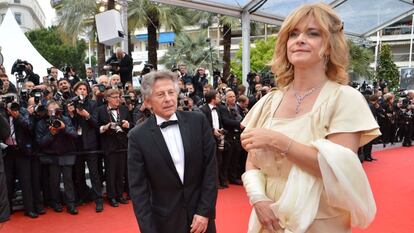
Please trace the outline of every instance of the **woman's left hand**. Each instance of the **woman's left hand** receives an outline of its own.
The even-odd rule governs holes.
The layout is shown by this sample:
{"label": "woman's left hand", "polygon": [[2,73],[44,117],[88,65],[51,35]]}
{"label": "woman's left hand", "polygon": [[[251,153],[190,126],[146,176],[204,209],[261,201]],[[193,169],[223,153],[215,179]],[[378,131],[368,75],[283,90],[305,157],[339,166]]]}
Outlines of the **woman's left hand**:
{"label": "woman's left hand", "polygon": [[276,131],[261,128],[257,128],[255,129],[246,130],[242,133],[241,138],[241,143],[244,149],[247,151],[254,149],[269,149],[271,150],[278,149],[277,145],[279,141],[280,141],[287,137]]}

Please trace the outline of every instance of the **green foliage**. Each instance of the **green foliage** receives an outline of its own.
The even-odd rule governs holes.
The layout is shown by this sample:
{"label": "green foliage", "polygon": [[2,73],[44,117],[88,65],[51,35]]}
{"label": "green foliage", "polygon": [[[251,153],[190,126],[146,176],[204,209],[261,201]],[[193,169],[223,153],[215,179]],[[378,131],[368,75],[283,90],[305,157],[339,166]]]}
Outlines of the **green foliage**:
{"label": "green foliage", "polygon": [[359,46],[352,42],[353,41],[348,40],[348,44],[350,56],[348,71],[352,79],[355,79],[359,77],[364,77],[370,79],[374,78],[374,71],[370,66],[370,65],[374,60],[374,55],[372,51],[366,48]]}
{"label": "green foliage", "polygon": [[[259,73],[269,72],[270,68],[269,64],[271,61],[273,56],[275,43],[276,43],[276,37],[269,37],[266,41],[263,39],[255,41],[255,46],[251,47],[250,55],[250,59],[251,71]],[[231,65],[232,73],[236,75],[240,80],[242,76],[242,46],[240,43],[240,47],[236,54],[236,58],[232,60]]]}
{"label": "green foliage", "polygon": [[182,63],[187,65],[189,72],[193,72],[196,68],[202,66],[210,70],[211,64],[213,65],[214,69],[218,69],[222,66],[221,62],[218,57],[217,51],[211,48],[208,42],[206,42],[206,33],[205,32],[199,33],[196,37],[192,37],[187,34],[183,33],[179,34],[176,38],[174,46],[169,48],[166,54],[161,58],[160,63],[165,65],[167,69]]}
{"label": "green foliage", "polygon": [[390,91],[394,91],[398,88],[399,84],[399,71],[395,63],[394,63],[390,47],[386,44],[381,46],[381,50],[377,71],[377,80],[383,79],[384,80],[388,83],[388,86]]}
{"label": "green foliage", "polygon": [[35,48],[39,51],[40,54],[54,66],[60,69],[66,65],[71,65],[76,70],[78,74],[82,74],[85,72],[84,63],[86,55],[85,51],[87,47],[86,43],[82,40],[77,40],[75,46],[65,44],[62,40],[58,30],[55,26],[50,28],[33,30],[25,34],[26,35]]}

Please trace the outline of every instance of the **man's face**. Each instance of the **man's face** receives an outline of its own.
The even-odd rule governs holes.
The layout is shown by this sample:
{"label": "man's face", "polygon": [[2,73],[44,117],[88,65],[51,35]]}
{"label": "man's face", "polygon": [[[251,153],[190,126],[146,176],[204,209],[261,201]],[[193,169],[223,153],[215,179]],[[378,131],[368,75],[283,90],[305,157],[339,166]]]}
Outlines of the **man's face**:
{"label": "man's face", "polygon": [[228,91],[226,94],[226,101],[227,105],[232,106],[234,106],[236,102],[236,96],[234,92],[232,91]]}
{"label": "man's face", "polygon": [[86,97],[88,94],[87,87],[84,85],[80,85],[75,92],[77,96],[81,96]]}
{"label": "man's face", "polygon": [[177,100],[178,94],[176,89],[172,80],[166,79],[160,79],[155,82],[152,88],[152,92],[149,97],[146,98],[145,103],[147,106],[151,107],[154,113],[161,117],[165,119],[169,119],[176,111],[177,107]]}
{"label": "man's face", "polygon": [[48,115],[51,116],[52,114],[52,112],[56,112],[57,109],[59,109],[59,105],[55,104],[50,104],[47,109],[48,111]]}
{"label": "man's face", "polygon": [[120,95],[118,94],[113,94],[107,97],[108,105],[111,107],[118,107],[120,104]]}
{"label": "man's face", "polygon": [[206,71],[202,68],[198,69],[198,72],[200,76],[204,76],[205,72]]}
{"label": "man's face", "polygon": [[247,108],[249,103],[249,99],[247,99],[247,100],[243,102],[239,102],[239,106],[243,109],[246,109]]}
{"label": "man's face", "polygon": [[68,92],[70,89],[70,85],[68,81],[64,80],[62,80],[61,82],[60,80],[58,87],[61,92]]}
{"label": "man's face", "polygon": [[258,92],[262,89],[262,85],[260,84],[256,84],[255,87],[256,92]]}
{"label": "man's face", "polygon": [[108,77],[101,77],[99,80],[98,84],[102,84],[106,87],[110,86],[109,85],[109,81]]}
{"label": "man's face", "polygon": [[213,99],[211,104],[216,105],[218,105],[221,101],[220,93],[217,93],[214,99]]}
{"label": "man's face", "polygon": [[181,74],[183,75],[187,73],[187,69],[186,66],[180,66],[179,69]]}
{"label": "man's face", "polygon": [[88,78],[92,78],[93,76],[93,71],[91,69],[87,69],[86,71],[86,75]]}
{"label": "man's face", "polygon": [[9,87],[9,81],[8,77],[1,77],[1,79],[3,83],[3,87],[6,91]]}
{"label": "man's face", "polygon": [[55,81],[57,79],[58,75],[58,70],[56,68],[52,68],[51,71],[51,73],[50,73],[53,78],[55,78]]}
{"label": "man's face", "polygon": [[33,82],[27,82],[24,84],[24,88],[27,89],[32,90],[34,87],[35,86]]}
{"label": "man's face", "polygon": [[116,54],[116,56],[118,59],[122,59],[123,55],[123,52],[122,51],[118,51]]}
{"label": "man's face", "polygon": [[193,93],[194,91],[194,86],[192,85],[186,85],[186,87],[189,93]]}
{"label": "man's face", "polygon": [[117,75],[115,75],[111,77],[111,86],[116,86],[120,81],[120,77]]}

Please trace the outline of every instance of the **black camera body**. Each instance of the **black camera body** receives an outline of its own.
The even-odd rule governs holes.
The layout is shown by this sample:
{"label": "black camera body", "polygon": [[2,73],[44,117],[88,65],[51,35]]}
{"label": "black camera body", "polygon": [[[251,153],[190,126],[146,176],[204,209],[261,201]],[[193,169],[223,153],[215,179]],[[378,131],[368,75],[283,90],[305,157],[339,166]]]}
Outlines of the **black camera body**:
{"label": "black camera body", "polygon": [[106,88],[104,84],[99,84],[97,85],[99,92],[104,93],[106,90]]}
{"label": "black camera body", "polygon": [[50,116],[47,120],[48,125],[54,128],[60,128],[62,124],[61,122],[61,118],[62,112],[60,109],[56,109],[52,111]]}
{"label": "black camera body", "polygon": [[85,97],[81,96],[76,96],[74,97],[69,101],[71,105],[72,105],[77,109],[81,110],[85,108]]}

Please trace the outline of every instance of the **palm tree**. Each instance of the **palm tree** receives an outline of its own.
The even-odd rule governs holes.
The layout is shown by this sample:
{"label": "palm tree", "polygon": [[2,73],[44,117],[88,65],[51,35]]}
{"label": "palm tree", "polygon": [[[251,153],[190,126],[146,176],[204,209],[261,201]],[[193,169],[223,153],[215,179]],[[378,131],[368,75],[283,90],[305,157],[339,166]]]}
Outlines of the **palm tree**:
{"label": "palm tree", "polygon": [[185,24],[184,16],[186,10],[183,8],[165,5],[157,3],[153,3],[148,0],[133,0],[128,3],[128,13],[129,25],[130,29],[133,29],[146,27],[148,34],[148,62],[153,65],[156,70],[157,68],[157,47],[158,49],[157,33],[161,26],[168,30],[172,30],[179,33]]}
{"label": "palm tree", "polygon": [[202,66],[207,67],[211,66],[221,68],[222,65],[220,60],[217,55],[217,51],[212,49],[209,44],[206,40],[206,31],[199,33],[195,36],[191,36],[183,33],[178,35],[176,38],[174,46],[169,48],[168,52],[166,53],[160,61],[160,63],[165,65],[167,67],[175,67],[179,64],[184,63],[186,64],[189,71],[194,71],[198,67]]}
{"label": "palm tree", "polygon": [[[64,40],[74,43],[80,35],[87,35],[90,41],[94,41],[96,38],[96,29],[95,16],[98,12],[95,0],[80,0],[74,1],[68,0],[64,0],[60,9],[60,13],[58,17],[59,26],[59,30]],[[98,49],[97,53],[98,57],[98,74],[104,74],[103,66],[105,61],[105,47],[102,43],[98,43]],[[108,9],[113,9],[114,5],[114,0],[108,0]]]}

